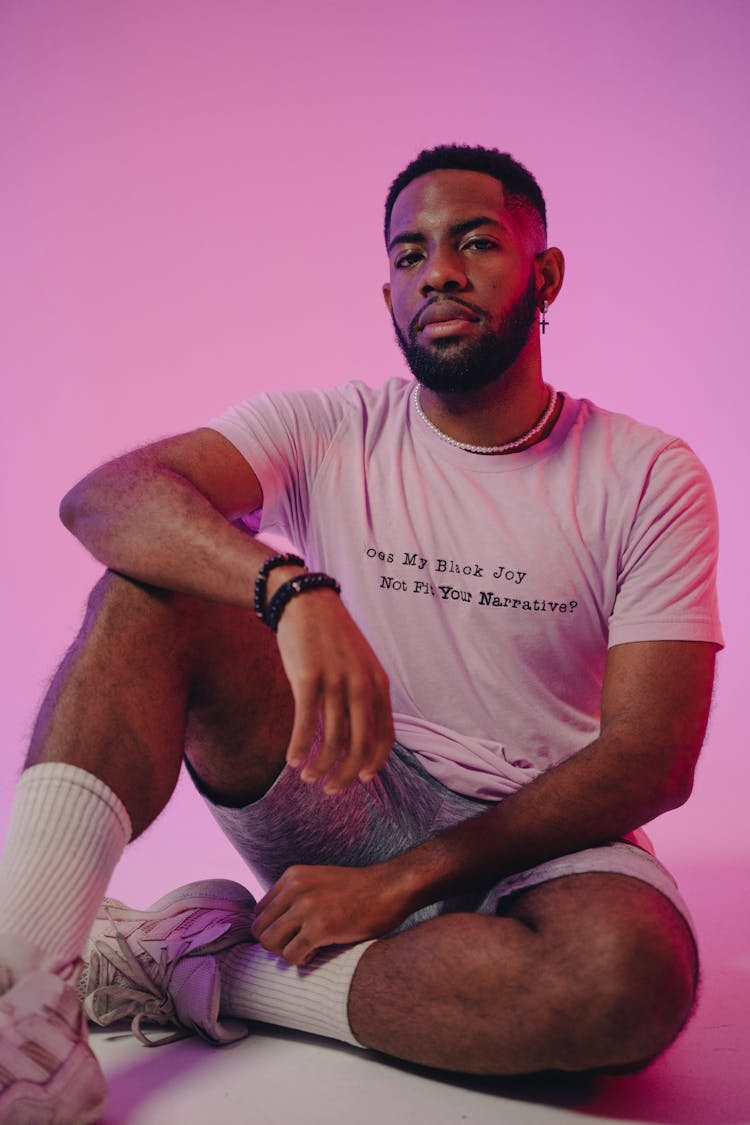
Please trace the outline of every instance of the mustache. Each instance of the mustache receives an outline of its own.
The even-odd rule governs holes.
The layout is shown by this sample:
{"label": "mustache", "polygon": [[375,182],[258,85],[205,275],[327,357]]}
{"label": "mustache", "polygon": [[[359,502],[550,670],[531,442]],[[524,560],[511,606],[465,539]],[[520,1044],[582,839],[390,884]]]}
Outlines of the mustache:
{"label": "mustache", "polygon": [[463,307],[470,311],[481,320],[485,319],[486,313],[484,309],[466,300],[450,295],[441,295],[433,298],[424,304],[409,324],[409,336],[413,338],[416,334],[418,325],[426,310],[435,304],[444,301],[448,301],[452,304],[458,305]]}

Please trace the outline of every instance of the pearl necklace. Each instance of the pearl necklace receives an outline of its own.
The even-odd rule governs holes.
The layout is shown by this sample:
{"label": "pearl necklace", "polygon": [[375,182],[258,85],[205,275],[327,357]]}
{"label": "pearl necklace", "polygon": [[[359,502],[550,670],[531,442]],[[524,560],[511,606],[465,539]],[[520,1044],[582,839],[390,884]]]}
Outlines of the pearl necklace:
{"label": "pearl necklace", "polygon": [[496,446],[480,446],[462,442],[447,435],[431,422],[424,412],[419,397],[420,386],[415,386],[413,393],[413,400],[417,413],[424,423],[439,437],[444,441],[464,451],[481,454],[497,454],[507,452],[522,446],[538,435],[546,426],[553,414],[558,400],[558,392],[553,388],[547,387],[550,393],[549,401],[545,410],[537,423],[529,430],[520,437],[510,442]]}

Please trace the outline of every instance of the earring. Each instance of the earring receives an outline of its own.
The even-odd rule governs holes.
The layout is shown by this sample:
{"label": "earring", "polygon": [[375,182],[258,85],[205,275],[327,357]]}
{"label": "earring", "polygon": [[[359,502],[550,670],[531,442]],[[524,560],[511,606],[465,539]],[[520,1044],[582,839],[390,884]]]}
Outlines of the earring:
{"label": "earring", "polygon": [[548,322],[546,318],[546,314],[549,307],[549,302],[545,299],[542,304],[541,309],[540,327],[543,335],[548,325]]}

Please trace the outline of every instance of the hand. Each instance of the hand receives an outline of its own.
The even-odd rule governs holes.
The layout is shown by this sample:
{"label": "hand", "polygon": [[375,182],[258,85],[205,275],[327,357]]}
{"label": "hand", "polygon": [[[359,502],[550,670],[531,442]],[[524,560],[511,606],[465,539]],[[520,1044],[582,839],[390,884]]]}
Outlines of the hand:
{"label": "hand", "polygon": [[410,912],[385,863],[362,868],[322,866],[295,866],[288,868],[257,906],[252,934],[264,948],[279,955],[292,964],[304,967],[324,946],[353,943],[384,935],[398,926]]}
{"label": "hand", "polygon": [[[294,723],[286,758],[290,766],[301,769],[301,778],[309,783],[325,777],[325,791],[332,794],[345,788],[357,778],[365,782],[371,780],[388,758],[394,739],[388,680],[372,649],[337,595],[329,589],[307,592],[293,599],[284,609],[277,633],[280,654],[293,694],[295,706]],[[320,717],[324,736],[311,755],[310,748],[315,741]]]}

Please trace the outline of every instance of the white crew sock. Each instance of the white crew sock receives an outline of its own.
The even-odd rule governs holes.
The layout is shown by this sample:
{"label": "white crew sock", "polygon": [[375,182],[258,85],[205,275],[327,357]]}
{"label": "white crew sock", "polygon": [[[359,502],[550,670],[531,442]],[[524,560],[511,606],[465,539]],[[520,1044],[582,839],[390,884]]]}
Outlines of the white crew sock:
{"label": "white crew sock", "polygon": [[362,1047],[353,1034],[348,1019],[347,1008],[350,985],[361,956],[373,942],[367,942],[319,953],[308,966],[300,969],[256,944],[240,944],[216,957],[221,981],[220,1013],[222,1017],[259,1021],[334,1038],[354,1046]]}
{"label": "white crew sock", "polygon": [[[0,865],[0,932],[12,938],[3,945],[3,962],[13,959],[13,950],[28,946],[46,962],[71,962],[81,957],[108,882],[132,831],[129,816],[123,804],[104,782],[85,770],[66,763],[50,762],[33,765],[22,774],[16,790],[9,828]],[[13,978],[14,964],[0,965],[0,990],[9,987],[8,971]]]}

